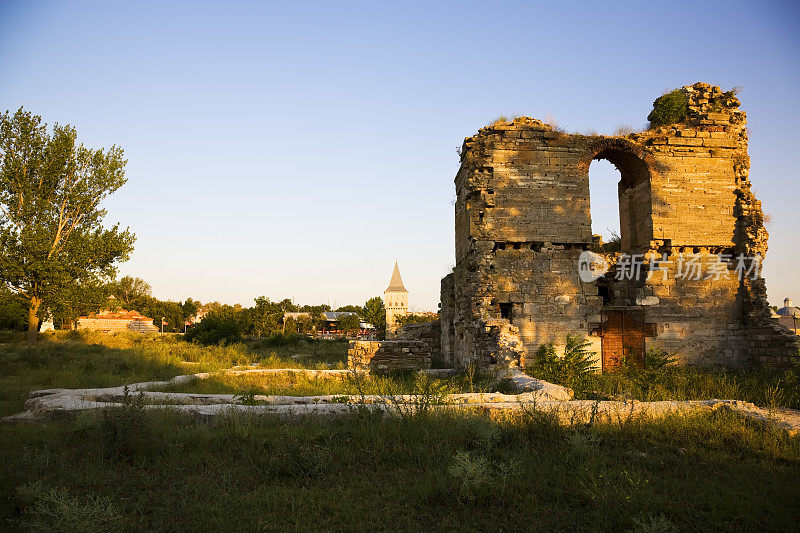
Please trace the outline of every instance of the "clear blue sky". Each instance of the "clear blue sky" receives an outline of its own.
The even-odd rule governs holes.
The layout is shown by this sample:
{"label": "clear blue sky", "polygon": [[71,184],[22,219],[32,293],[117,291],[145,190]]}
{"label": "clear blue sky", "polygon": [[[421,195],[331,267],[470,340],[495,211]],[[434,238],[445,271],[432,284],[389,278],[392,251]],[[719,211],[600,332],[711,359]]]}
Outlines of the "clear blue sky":
{"label": "clear blue sky", "polygon": [[[775,305],[788,294],[800,301],[797,195],[800,118],[800,9],[792,2],[360,2],[49,2],[0,0],[0,108],[13,110],[23,105],[49,122],[73,123],[87,146],[124,146],[128,159],[127,184],[106,203],[110,220],[130,226],[137,236],[136,251],[120,272],[146,278],[157,297],[250,304],[254,296],[293,297],[300,303],[358,304],[386,289],[395,259],[399,261],[413,309],[436,309],[440,278],[453,266],[453,179],[458,166],[457,145],[500,114],[555,118],[566,130],[611,132],[619,125],[643,126],[654,99],[665,90],[697,81],[744,88],[740,94],[751,127],[751,178],[767,212],[773,216],[766,272],[770,301]],[[592,166],[594,227],[599,231],[617,225],[614,170],[595,162]]]}

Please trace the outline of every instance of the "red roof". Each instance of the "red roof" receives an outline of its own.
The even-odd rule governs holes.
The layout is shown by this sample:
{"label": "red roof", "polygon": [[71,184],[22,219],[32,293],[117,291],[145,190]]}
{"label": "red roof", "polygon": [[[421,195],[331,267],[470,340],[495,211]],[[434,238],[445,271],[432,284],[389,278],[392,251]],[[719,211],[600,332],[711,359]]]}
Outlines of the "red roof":
{"label": "red roof", "polygon": [[97,313],[82,317],[78,319],[86,319],[119,320],[141,320],[152,321],[153,319],[142,315],[136,311],[129,311],[122,309],[112,311],[108,310],[104,310]]}

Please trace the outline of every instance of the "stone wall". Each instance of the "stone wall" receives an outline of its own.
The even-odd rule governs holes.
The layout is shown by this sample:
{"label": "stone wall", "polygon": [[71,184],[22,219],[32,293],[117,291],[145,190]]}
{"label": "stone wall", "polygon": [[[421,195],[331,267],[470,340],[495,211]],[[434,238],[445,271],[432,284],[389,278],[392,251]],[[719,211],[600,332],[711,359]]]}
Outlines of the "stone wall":
{"label": "stone wall", "polygon": [[398,330],[397,335],[398,340],[415,340],[424,342],[430,349],[430,355],[432,362],[442,363],[441,346],[441,321],[438,319],[430,322],[419,324],[408,324],[403,326]]}
{"label": "stone wall", "polygon": [[454,363],[454,354],[455,332],[454,328],[455,318],[454,311],[455,313],[454,301],[455,297],[454,274],[450,273],[441,280],[440,313],[440,349],[442,361],[445,365],[452,366]]}
{"label": "stone wall", "polygon": [[[624,136],[565,134],[536,119],[522,117],[486,127],[465,140],[455,184],[456,265],[451,280],[443,279],[441,316],[451,318],[453,323],[442,327],[442,352],[459,364],[474,360],[487,364],[497,362],[489,332],[503,319],[515,327],[528,355],[545,342],[563,346],[567,334],[586,338],[598,360],[602,362],[602,337],[605,318],[610,311],[635,313],[645,324],[647,347],[668,350],[687,363],[741,366],[753,361],[782,364],[792,348],[767,325],[769,315],[764,280],[759,273],[741,280],[734,274],[738,257],[764,256],[767,239],[760,203],[753,195],[749,178],[746,119],[734,94],[701,82],[681,89],[688,102],[688,114],[682,122]],[[592,247],[588,170],[592,160],[607,159],[620,171],[619,193],[621,251],[645,262],[640,278],[618,280],[620,254],[605,254],[612,270],[598,281],[582,282],[577,273],[578,258]],[[677,279],[677,270],[692,256],[705,263],[722,256],[721,275],[711,278]],[[661,261],[660,270],[650,272],[650,260]]]}
{"label": "stone wall", "polygon": [[395,340],[391,341],[350,341],[348,352],[348,368],[355,370],[368,370],[375,373],[387,373],[405,371],[414,371],[431,368],[431,347],[428,342],[415,340]]}
{"label": "stone wall", "polygon": [[141,333],[148,332],[157,332],[158,328],[153,325],[152,320],[149,321],[132,319],[104,319],[81,317],[78,321],[77,329],[83,329],[95,331],[112,332],[132,331]]}

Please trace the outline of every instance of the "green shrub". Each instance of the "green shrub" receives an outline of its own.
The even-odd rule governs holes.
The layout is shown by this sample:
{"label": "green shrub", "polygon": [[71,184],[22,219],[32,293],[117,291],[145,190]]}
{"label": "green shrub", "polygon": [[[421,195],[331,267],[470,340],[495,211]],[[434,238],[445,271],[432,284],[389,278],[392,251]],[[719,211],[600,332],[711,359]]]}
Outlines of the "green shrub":
{"label": "green shrub", "polygon": [[81,499],[72,495],[66,489],[49,486],[40,480],[17,488],[17,497],[22,503],[22,524],[34,531],[78,531],[109,532],[121,530],[122,514],[108,497],[90,495]]}
{"label": "green shrub", "polygon": [[184,336],[185,341],[196,342],[206,345],[229,345],[242,341],[242,328],[238,321],[231,318],[227,318],[212,316],[207,316],[198,324],[188,331]]}
{"label": "green shrub", "polygon": [[656,348],[650,348],[645,354],[644,362],[646,370],[657,371],[665,368],[674,365],[676,361],[675,355]]}
{"label": "green shrub", "polygon": [[309,340],[308,336],[297,334],[289,334],[285,335],[280,333],[276,333],[263,339],[259,344],[262,347],[275,347],[296,346],[301,343]]}
{"label": "green shrub", "polygon": [[653,109],[647,118],[650,124],[650,128],[682,122],[686,118],[688,109],[688,100],[682,89],[676,89],[663,95],[655,100]]}
{"label": "green shrub", "polygon": [[530,374],[538,378],[563,384],[569,387],[574,387],[582,384],[595,372],[595,365],[592,355],[587,348],[590,342],[579,336],[567,335],[563,357],[558,357],[553,342],[540,346],[534,357],[534,364],[526,369]]}
{"label": "green shrub", "polygon": [[130,459],[141,454],[147,453],[152,442],[152,422],[145,410],[142,392],[136,398],[130,394],[126,384],[121,406],[107,408],[103,410],[99,426],[99,442],[105,444],[110,455],[120,459]]}
{"label": "green shrub", "polygon": [[449,473],[456,481],[458,485],[458,492],[461,497],[467,500],[473,500],[480,495],[490,487],[492,483],[491,466],[488,460],[484,457],[480,455],[473,455],[468,451],[461,451],[456,454],[449,469]]}

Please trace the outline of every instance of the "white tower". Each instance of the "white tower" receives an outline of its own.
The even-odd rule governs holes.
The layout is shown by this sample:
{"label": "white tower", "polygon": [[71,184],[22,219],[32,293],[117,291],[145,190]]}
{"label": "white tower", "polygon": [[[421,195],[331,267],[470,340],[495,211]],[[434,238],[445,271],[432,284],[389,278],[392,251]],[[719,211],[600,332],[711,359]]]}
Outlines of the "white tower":
{"label": "white tower", "polygon": [[397,261],[388,287],[384,292],[384,303],[386,311],[386,338],[395,338],[399,326],[397,321],[397,317],[404,316],[408,313],[408,292],[404,286],[397,263]]}

